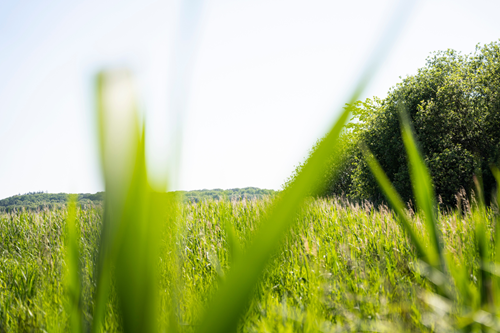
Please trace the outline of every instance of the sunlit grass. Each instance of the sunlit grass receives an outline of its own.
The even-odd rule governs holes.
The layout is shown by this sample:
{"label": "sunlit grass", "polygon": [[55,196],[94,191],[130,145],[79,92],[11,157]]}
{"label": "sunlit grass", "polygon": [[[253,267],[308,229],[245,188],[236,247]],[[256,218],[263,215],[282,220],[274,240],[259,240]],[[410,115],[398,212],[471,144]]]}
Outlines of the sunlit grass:
{"label": "sunlit grass", "polygon": [[[350,202],[339,199],[309,199],[299,211],[294,227],[287,233],[280,249],[274,254],[252,294],[250,302],[239,324],[239,330],[245,332],[277,331],[325,332],[370,330],[387,331],[430,331],[438,325],[451,324],[431,294],[437,292],[435,285],[428,280],[418,260],[419,256],[399,222],[388,208]],[[205,311],[230,270],[235,252],[231,248],[231,240],[225,226],[230,225],[242,252],[249,251],[272,203],[270,198],[250,201],[209,201],[202,203],[177,203],[175,216],[162,220],[159,249],[157,302],[158,308],[156,320],[159,328],[176,327],[181,332],[193,332],[199,327]],[[66,269],[66,233],[67,210],[2,214],[0,219],[2,259],[0,263],[1,295],[0,321],[6,331],[40,329],[65,332],[69,330],[68,299],[63,276]],[[476,245],[475,217],[471,206],[463,215],[457,212],[439,214],[439,227],[445,253],[451,253],[458,270],[465,269],[472,280],[467,286],[472,294],[479,294],[479,285],[472,281],[480,279],[481,273]],[[103,208],[76,209],[76,224],[80,232],[80,263],[82,275],[82,306],[84,323],[91,323],[95,307],[95,268]],[[117,290],[112,281],[102,323],[104,331],[123,331],[123,326]],[[427,248],[429,244],[425,225],[419,216],[409,214],[408,219]],[[485,226],[491,235],[498,215],[489,208],[484,211]]]}

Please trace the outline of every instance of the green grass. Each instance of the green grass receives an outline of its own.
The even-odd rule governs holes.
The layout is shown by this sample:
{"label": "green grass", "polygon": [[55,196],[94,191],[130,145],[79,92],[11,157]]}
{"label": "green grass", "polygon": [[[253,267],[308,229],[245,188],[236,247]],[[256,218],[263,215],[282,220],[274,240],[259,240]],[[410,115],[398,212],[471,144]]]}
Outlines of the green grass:
{"label": "green grass", "polygon": [[[287,233],[282,247],[273,256],[257,286],[239,324],[239,332],[297,332],[378,330],[385,331],[427,331],[449,324],[444,320],[435,295],[437,287],[425,278],[413,245],[392,213],[385,206],[377,210],[368,203],[360,205],[337,199],[309,199],[298,213],[295,226]],[[160,328],[171,327],[174,319],[180,332],[192,332],[199,328],[204,313],[225,280],[237,253],[232,251],[227,226],[231,227],[242,252],[250,249],[272,203],[269,198],[249,201],[211,201],[195,204],[177,203],[177,217],[163,220],[158,263],[159,284],[158,315],[155,319]],[[65,290],[66,234],[68,210],[3,214],[0,218],[0,286],[0,323],[3,331],[67,331],[70,326],[67,295]],[[468,210],[463,217],[458,211],[439,215],[439,228],[446,252],[454,254],[455,266],[465,269],[472,278],[469,287],[473,292],[479,290],[481,272],[475,242],[474,213]],[[76,210],[76,223],[80,238],[80,258],[82,294],[83,325],[88,328],[95,310],[96,259],[103,211],[101,207]],[[116,285],[112,282],[109,302],[106,306],[103,325],[106,331],[124,330]],[[430,241],[425,241],[427,233],[421,218],[412,214],[409,218],[425,247],[430,247]],[[484,213],[487,231],[491,236],[497,215],[488,208]],[[172,228],[176,229],[175,240],[171,234]]]}

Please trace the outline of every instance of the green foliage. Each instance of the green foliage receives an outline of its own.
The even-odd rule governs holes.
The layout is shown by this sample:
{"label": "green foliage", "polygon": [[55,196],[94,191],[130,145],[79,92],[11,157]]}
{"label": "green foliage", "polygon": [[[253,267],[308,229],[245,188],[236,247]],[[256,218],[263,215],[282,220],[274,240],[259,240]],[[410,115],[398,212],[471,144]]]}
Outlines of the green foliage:
{"label": "green foliage", "polygon": [[373,98],[355,104],[353,129],[345,135],[349,149],[340,180],[332,178],[327,194],[347,194],[352,198],[380,201],[383,197],[357,145],[357,141],[363,141],[372,152],[405,202],[413,198],[409,172],[406,161],[404,144],[399,130],[398,109],[403,104],[414,127],[416,137],[420,143],[424,160],[429,169],[434,185],[434,190],[444,204],[450,206],[456,203],[455,196],[463,187],[469,195],[474,188],[473,175],[481,171],[483,177],[484,191],[487,203],[491,200],[494,181],[489,165],[499,163],[500,153],[500,42],[477,47],[473,54],[464,56],[452,50],[437,52],[427,59],[427,64],[415,75],[407,77],[389,91],[387,98],[381,99]]}
{"label": "green foliage", "polygon": [[[428,169],[417,146],[404,106],[400,104],[401,132],[408,158],[412,186],[418,209],[417,213],[421,216],[430,245],[425,249],[426,255],[423,255],[421,239],[417,238],[413,233],[413,226],[405,222],[403,225],[410,236],[412,243],[419,249],[419,253],[425,264],[421,265],[423,273],[435,286],[435,293],[429,293],[429,297],[442,303],[440,307],[443,313],[445,329],[460,329],[465,332],[492,332],[500,330],[500,323],[498,319],[498,307],[500,299],[500,291],[497,287],[500,279],[498,256],[492,257],[492,248],[497,248],[500,241],[498,230],[498,211],[495,226],[495,242],[492,241],[490,225],[484,200],[482,184],[477,177],[473,178],[476,188],[475,202],[471,211],[472,222],[474,229],[474,240],[476,256],[479,263],[479,275],[471,279],[469,273],[470,269],[468,265],[457,265],[457,261],[463,263],[463,258],[454,252],[447,252],[444,246],[443,238],[439,230],[438,212],[433,190],[433,186]],[[366,146],[363,150],[368,164],[388,199],[396,209],[401,220],[405,221],[406,215],[401,209],[401,201],[378,163]],[[493,175],[500,181],[498,170],[493,167]],[[471,289],[470,284],[475,284],[476,288]],[[495,205],[499,208],[497,199]]]}
{"label": "green foliage", "polygon": [[245,199],[249,200],[254,199],[259,199],[267,196],[276,194],[277,192],[273,190],[261,189],[253,187],[249,187],[245,188],[237,188],[224,190],[220,189],[207,190],[179,191],[172,192],[181,196],[182,200],[189,202],[199,202],[209,200],[211,199],[216,200],[222,199],[237,200],[241,200]]}
{"label": "green foliage", "polygon": [[[62,193],[55,194],[39,192],[13,196],[5,199],[0,200],[0,211],[9,212],[15,210],[42,210],[46,208],[50,209],[57,208],[62,208],[66,206],[70,194]],[[222,189],[183,191],[176,191],[168,192],[180,197],[178,199],[188,202],[199,202],[212,199],[217,200],[226,198],[232,200],[241,200],[245,199],[249,200],[262,198],[269,195],[275,195],[277,191],[252,187],[238,188],[223,190]],[[104,192],[98,192],[93,194],[78,194],[77,200],[80,205],[102,205],[104,198]]]}
{"label": "green foliage", "polygon": [[[50,209],[63,207],[67,204],[69,195],[65,193],[52,194],[52,193],[35,192],[21,195],[17,195],[4,199],[0,200],[0,211],[7,212],[15,210],[42,210],[46,208]],[[96,205],[102,203],[104,192],[98,192],[94,194],[78,194],[77,201],[82,205]]]}

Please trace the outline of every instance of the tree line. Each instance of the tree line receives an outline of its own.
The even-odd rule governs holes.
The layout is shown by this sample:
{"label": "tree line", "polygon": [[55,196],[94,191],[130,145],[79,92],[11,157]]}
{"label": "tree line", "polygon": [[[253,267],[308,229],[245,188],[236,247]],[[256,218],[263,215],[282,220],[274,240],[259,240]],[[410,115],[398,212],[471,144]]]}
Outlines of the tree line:
{"label": "tree line", "polygon": [[[68,193],[60,193],[54,194],[41,191],[39,192],[31,192],[21,195],[17,195],[4,199],[0,200],[0,212],[9,212],[23,209],[32,211],[46,209],[56,209],[65,207],[68,199]],[[259,199],[268,196],[273,195],[277,192],[273,190],[254,188],[256,187],[248,187],[246,188],[237,188],[225,190],[221,189],[185,191],[174,191],[168,193],[178,196],[183,202],[200,202],[210,200],[218,200],[227,199],[233,201]],[[82,205],[88,205],[92,204],[97,205],[102,203],[105,196],[105,192],[98,192],[93,194],[85,193],[78,194],[78,202]]]}

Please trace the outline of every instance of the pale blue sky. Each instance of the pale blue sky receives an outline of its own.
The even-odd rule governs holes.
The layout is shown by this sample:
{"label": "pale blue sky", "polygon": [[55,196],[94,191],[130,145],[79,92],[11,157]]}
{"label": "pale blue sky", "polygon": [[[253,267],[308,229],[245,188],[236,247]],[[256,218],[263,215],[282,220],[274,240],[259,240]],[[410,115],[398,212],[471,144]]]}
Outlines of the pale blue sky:
{"label": "pale blue sky", "polygon": [[[197,48],[192,69],[191,92],[185,112],[184,142],[177,189],[228,188],[252,186],[277,189],[305,156],[309,148],[331,123],[395,6],[396,1],[337,1],[205,0]],[[26,1],[22,3],[7,0],[0,3],[0,198],[31,191],[68,192],[95,192],[103,189],[95,138],[93,104],[93,78],[98,69],[121,66],[131,67],[137,78],[143,108],[147,116],[150,162],[153,170],[163,170],[167,156],[166,143],[171,127],[169,123],[169,82],[172,50],[179,4],[175,1],[47,1]],[[399,81],[399,77],[416,72],[430,52],[450,48],[469,54],[477,43],[488,43],[500,39],[500,25],[497,18],[500,8],[499,1],[420,1],[393,51],[364,95],[384,97],[388,89]]]}

